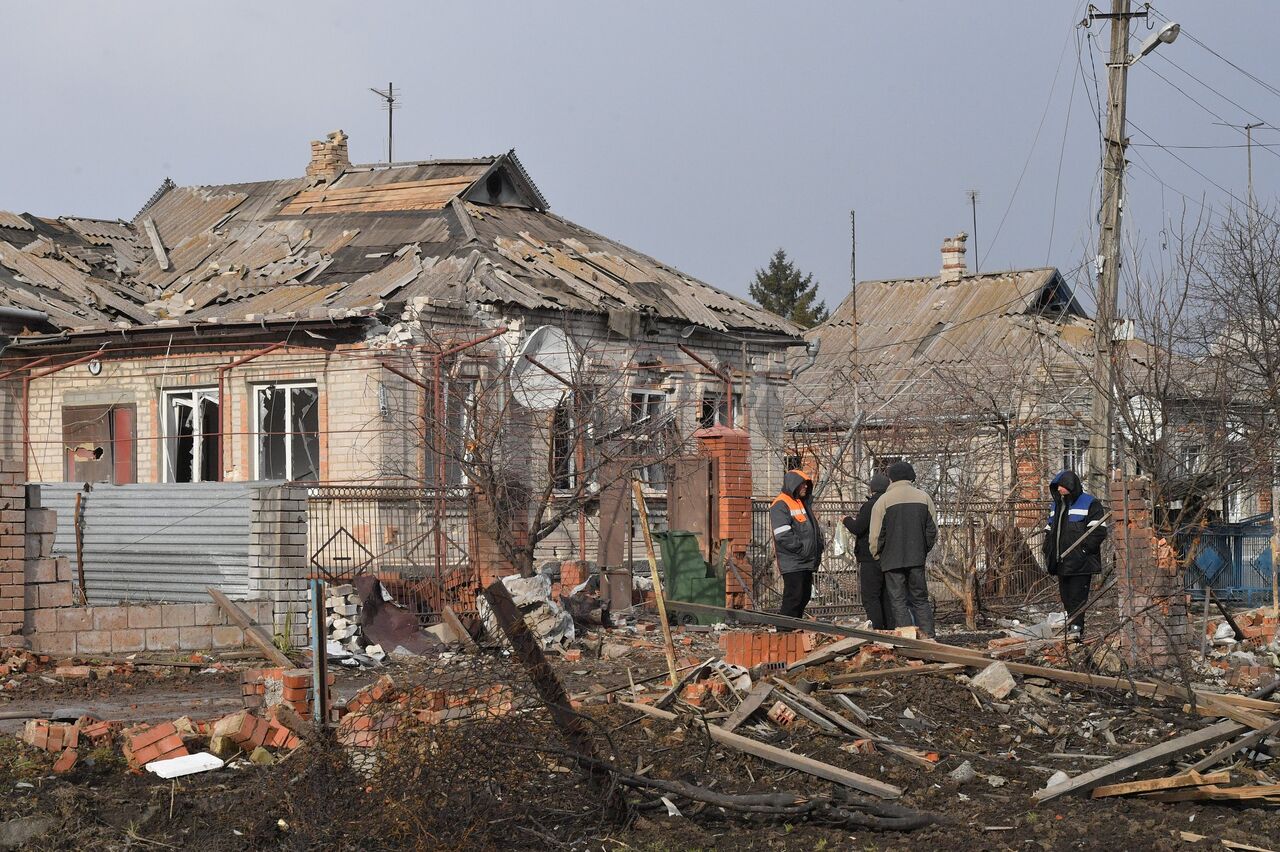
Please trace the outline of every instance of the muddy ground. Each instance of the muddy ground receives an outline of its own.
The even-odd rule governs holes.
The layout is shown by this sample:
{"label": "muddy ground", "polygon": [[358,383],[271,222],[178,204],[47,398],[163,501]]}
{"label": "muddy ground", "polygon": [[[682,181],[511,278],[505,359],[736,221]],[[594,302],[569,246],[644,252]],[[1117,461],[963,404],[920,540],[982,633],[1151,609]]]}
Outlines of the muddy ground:
{"label": "muddy ground", "polygon": [[[889,849],[1021,850],[1028,849],[1220,849],[1222,839],[1280,850],[1280,809],[1209,802],[1168,804],[1131,798],[1061,798],[1033,808],[1031,796],[1058,769],[1074,775],[1106,762],[1079,755],[1120,756],[1207,723],[1184,714],[1177,703],[1024,679],[1014,695],[999,703],[981,697],[961,674],[894,675],[857,683],[851,698],[870,715],[868,729],[900,744],[939,755],[931,773],[881,751],[865,754],[849,750],[850,737],[825,735],[804,721],[767,729],[744,726],[739,732],[905,788],[901,804],[936,815],[937,824],[909,833],[852,832],[804,823],[750,823],[684,803],[681,817],[669,817],[664,806],[639,808],[629,826],[605,826],[565,848],[620,850]],[[5,792],[0,847],[29,833],[25,849],[192,849],[307,848],[280,793],[297,787],[307,747],[275,766],[246,765],[169,782],[128,771],[117,751],[106,747],[87,754],[67,776],[50,773],[53,756],[29,748],[12,736],[0,736],[0,789]],[[582,708],[628,759],[647,766],[652,776],[714,785],[730,792],[773,790],[825,793],[825,783],[709,742],[686,706],[682,724],[653,720],[617,704],[587,701]],[[182,715],[211,719],[238,707],[238,673],[140,669],[100,681],[56,682],[26,674],[18,688],[4,691],[0,711],[76,705],[105,718],[160,720]],[[570,692],[582,695],[661,673],[666,669],[656,633],[622,631],[580,640],[581,660],[552,659]],[[454,848],[556,848],[548,816],[533,813],[527,825],[540,834],[513,831],[508,843],[461,845]],[[391,792],[361,788],[358,779],[332,796],[331,806],[357,817]],[[677,646],[682,659],[705,659],[719,651],[714,634],[682,635]],[[391,844],[355,833],[327,849],[427,848],[402,841]],[[1279,774],[1275,768],[1240,764],[1233,771],[1233,783],[1257,783]],[[998,631],[968,633],[952,628],[942,641],[982,648]],[[343,672],[336,691],[344,699],[379,674]],[[833,663],[807,675],[816,680],[841,673],[848,664]],[[966,761],[976,773],[970,781],[954,781],[949,774]],[[872,667],[901,666],[907,661],[886,653]],[[387,669],[397,677],[413,672],[416,664],[394,663]],[[459,790],[457,819],[466,820],[468,791]],[[1195,843],[1182,839],[1181,831],[1206,837]],[[1138,778],[1169,773],[1152,769]]]}

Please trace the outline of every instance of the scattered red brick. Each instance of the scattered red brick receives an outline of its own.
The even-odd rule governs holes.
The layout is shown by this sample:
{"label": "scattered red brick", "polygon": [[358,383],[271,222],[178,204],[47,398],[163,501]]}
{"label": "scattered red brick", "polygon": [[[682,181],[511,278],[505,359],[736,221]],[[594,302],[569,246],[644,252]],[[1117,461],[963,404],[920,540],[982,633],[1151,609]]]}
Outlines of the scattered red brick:
{"label": "scattered red brick", "polygon": [[168,722],[148,727],[134,728],[127,732],[123,752],[131,768],[138,769],[151,762],[185,755],[189,753],[174,723]]}
{"label": "scattered red brick", "polygon": [[74,748],[66,748],[54,763],[52,769],[54,773],[63,774],[69,772],[74,767],[78,757],[78,751]]}

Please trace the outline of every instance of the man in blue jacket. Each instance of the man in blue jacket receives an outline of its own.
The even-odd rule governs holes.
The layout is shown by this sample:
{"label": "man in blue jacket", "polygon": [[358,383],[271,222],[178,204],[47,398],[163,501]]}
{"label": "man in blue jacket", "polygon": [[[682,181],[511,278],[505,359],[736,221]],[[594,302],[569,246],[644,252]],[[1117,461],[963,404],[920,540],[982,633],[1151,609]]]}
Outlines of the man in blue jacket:
{"label": "man in blue jacket", "polygon": [[1078,476],[1070,470],[1062,470],[1051,480],[1049,488],[1052,503],[1045,529],[1043,552],[1048,573],[1058,578],[1061,601],[1068,616],[1067,635],[1068,640],[1080,641],[1083,633],[1084,612],[1080,611],[1088,600],[1093,576],[1101,572],[1101,548],[1107,534],[1105,506],[1099,501],[1085,492]]}
{"label": "man in blue jacket", "polygon": [[802,470],[792,470],[785,473],[783,488],[770,507],[769,515],[779,567],[783,582],[783,592],[779,615],[802,619],[812,593],[814,575],[820,566],[826,540],[811,506],[812,480]]}

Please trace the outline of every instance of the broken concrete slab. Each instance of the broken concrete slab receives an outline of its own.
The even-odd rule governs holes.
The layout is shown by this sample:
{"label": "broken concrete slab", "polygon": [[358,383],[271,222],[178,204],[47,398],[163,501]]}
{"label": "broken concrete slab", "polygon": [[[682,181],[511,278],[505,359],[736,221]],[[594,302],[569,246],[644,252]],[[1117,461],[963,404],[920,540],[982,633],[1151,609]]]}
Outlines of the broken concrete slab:
{"label": "broken concrete slab", "polygon": [[985,691],[995,699],[1000,700],[1006,697],[1018,686],[1005,663],[995,662],[985,668],[971,679],[971,685]]}

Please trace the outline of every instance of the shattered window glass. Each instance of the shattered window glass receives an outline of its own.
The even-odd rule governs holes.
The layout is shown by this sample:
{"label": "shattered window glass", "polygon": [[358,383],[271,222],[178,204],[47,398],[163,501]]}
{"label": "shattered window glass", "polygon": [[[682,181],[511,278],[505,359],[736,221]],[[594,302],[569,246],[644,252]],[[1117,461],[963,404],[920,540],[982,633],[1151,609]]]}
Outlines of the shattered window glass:
{"label": "shattered window glass", "polygon": [[181,483],[219,480],[219,446],[221,429],[216,389],[192,389],[164,392],[164,481]]}
{"label": "shattered window glass", "polygon": [[291,385],[273,385],[257,388],[258,433],[256,478],[270,480],[318,480],[320,468],[318,390],[315,384]]}

